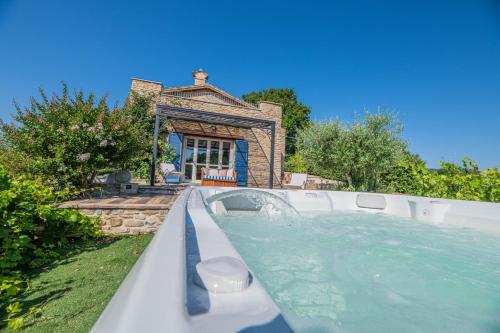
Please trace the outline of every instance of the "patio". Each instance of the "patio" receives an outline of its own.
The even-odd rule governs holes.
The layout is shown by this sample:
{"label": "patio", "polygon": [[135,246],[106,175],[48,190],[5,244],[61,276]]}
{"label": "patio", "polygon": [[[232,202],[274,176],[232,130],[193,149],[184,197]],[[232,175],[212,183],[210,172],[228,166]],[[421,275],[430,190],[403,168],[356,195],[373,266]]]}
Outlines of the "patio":
{"label": "patio", "polygon": [[107,233],[118,234],[127,234],[148,233],[157,231],[159,227],[165,218],[178,195],[177,191],[164,192],[162,193],[147,193],[132,195],[115,195],[98,198],[91,198],[66,202],[60,205],[61,208],[73,208],[90,217],[96,217],[100,218],[101,230]]}

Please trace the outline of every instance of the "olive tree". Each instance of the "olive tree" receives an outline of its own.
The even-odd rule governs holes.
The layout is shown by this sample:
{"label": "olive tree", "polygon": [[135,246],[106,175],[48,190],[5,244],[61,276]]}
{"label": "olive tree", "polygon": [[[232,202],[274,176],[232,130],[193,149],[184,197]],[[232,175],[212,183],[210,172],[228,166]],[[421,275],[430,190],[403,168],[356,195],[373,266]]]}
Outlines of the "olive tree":
{"label": "olive tree", "polygon": [[332,120],[314,123],[309,127],[300,131],[297,146],[309,170],[314,173],[324,177],[345,181],[351,189],[372,191],[377,189],[379,177],[392,168],[404,150],[406,146],[400,136],[402,132],[402,126],[394,114],[379,111],[375,113],[366,112],[365,118],[348,123],[344,123],[339,120]]}

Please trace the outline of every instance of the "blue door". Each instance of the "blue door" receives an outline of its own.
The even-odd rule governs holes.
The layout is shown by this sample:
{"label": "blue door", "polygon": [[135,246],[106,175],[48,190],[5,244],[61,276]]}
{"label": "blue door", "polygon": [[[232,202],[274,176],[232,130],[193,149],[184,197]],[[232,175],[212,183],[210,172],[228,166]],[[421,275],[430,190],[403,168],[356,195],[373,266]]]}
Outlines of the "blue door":
{"label": "blue door", "polygon": [[244,140],[236,140],[235,143],[236,148],[235,155],[235,163],[234,168],[237,174],[237,186],[247,186],[248,182],[248,142]]}

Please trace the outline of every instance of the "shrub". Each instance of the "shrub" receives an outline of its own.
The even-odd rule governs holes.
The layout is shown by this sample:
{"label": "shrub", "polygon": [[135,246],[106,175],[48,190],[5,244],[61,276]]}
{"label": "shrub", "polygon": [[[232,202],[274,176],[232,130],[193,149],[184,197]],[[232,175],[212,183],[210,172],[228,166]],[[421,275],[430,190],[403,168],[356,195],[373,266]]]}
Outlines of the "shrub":
{"label": "shrub", "polygon": [[97,221],[82,215],[78,211],[57,208],[54,203],[58,201],[58,195],[38,181],[20,178],[13,178],[7,173],[4,167],[0,165],[0,304],[8,313],[9,326],[15,328],[22,324],[22,320],[27,314],[34,313],[35,309],[31,309],[22,315],[19,303],[15,302],[15,298],[27,285],[27,281],[23,278],[23,274],[28,269],[38,267],[51,261],[58,257],[57,248],[65,244],[69,237],[96,237],[99,233],[99,227]]}
{"label": "shrub", "polygon": [[307,173],[308,171],[307,165],[299,151],[297,152],[296,153],[290,156],[285,162],[285,170],[289,172],[302,173]]}
{"label": "shrub", "polygon": [[50,100],[41,89],[41,100],[31,99],[30,106],[22,110],[18,105],[14,124],[0,123],[2,156],[0,160],[13,172],[20,174],[38,175],[46,181],[51,181],[60,189],[68,187],[79,188],[88,186],[98,172],[104,170],[123,169],[136,165],[144,156],[145,152],[151,150],[152,123],[149,98],[137,96],[122,107],[108,108],[106,97],[97,100],[92,93],[87,96],[81,91],[75,92],[74,96],[69,95],[67,86],[63,84],[63,90],[60,96],[54,95]]}
{"label": "shrub", "polygon": [[380,176],[381,189],[382,191],[392,193],[402,193],[418,195],[425,195],[428,190],[428,180],[430,172],[428,168],[425,166],[425,162],[418,157],[418,155],[414,155],[406,151],[405,151],[395,165]]}
{"label": "shrub", "polygon": [[395,192],[422,196],[466,200],[500,202],[500,172],[494,168],[480,171],[478,166],[472,159],[466,158],[462,161],[462,166],[447,162],[440,162],[441,169],[433,170],[428,169],[422,161],[418,161],[405,159],[400,160],[393,169],[382,177],[382,182],[385,186],[386,192]]}

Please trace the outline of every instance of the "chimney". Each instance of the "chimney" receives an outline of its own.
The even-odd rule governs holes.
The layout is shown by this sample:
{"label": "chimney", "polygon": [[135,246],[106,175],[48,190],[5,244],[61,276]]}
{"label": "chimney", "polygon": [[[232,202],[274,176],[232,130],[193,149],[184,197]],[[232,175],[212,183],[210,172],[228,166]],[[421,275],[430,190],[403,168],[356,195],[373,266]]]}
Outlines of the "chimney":
{"label": "chimney", "polygon": [[192,75],[194,78],[194,85],[197,86],[205,86],[206,82],[206,81],[208,78],[208,74],[201,69],[198,69],[198,70],[192,73]]}

